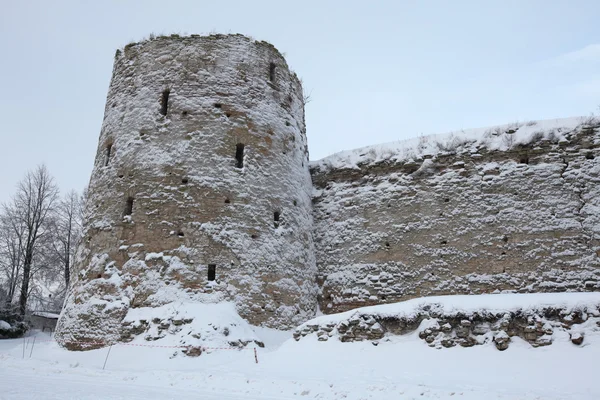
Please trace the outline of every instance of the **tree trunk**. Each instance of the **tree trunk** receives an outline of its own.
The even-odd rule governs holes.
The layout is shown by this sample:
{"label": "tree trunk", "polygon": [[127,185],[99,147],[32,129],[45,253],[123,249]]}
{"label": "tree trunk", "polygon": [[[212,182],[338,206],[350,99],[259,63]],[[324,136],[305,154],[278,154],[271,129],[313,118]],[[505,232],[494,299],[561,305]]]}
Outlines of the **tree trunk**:
{"label": "tree trunk", "polygon": [[26,254],[25,260],[23,268],[23,276],[22,280],[21,291],[19,301],[19,311],[22,316],[25,316],[27,308],[27,302],[29,291],[29,284],[31,272],[31,265],[32,257],[28,254]]}

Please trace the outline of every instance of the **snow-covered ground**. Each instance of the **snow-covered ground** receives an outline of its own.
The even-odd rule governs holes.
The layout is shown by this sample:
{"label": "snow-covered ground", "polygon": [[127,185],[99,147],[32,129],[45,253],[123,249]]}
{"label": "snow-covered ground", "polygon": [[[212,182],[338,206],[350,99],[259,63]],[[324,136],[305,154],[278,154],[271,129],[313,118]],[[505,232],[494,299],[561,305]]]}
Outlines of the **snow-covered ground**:
{"label": "snow-covered ground", "polygon": [[[557,335],[551,346],[536,348],[516,337],[506,351],[497,351],[493,343],[465,348],[434,349],[417,337],[418,333],[391,337],[375,346],[370,341],[347,343],[338,341],[292,340],[291,333],[255,328],[255,334],[267,347],[258,349],[259,364],[255,363],[253,347],[243,350],[214,350],[195,358],[183,356],[178,348],[113,345],[104,371],[107,348],[85,352],[69,352],[60,348],[47,333],[34,332],[36,342],[32,352],[33,337],[0,341],[0,399],[7,399],[261,399],[418,399],[600,399],[600,388],[595,382],[600,351],[600,330],[592,329],[586,333],[585,340],[581,346],[572,345],[567,335]],[[572,306],[595,303],[600,294],[574,294],[558,294],[555,303],[548,294],[536,296],[503,295],[496,298],[491,295],[479,307],[520,308],[554,303]],[[481,302],[481,296],[448,296],[444,303],[445,310],[475,308],[475,302]],[[407,312],[409,305],[382,306],[382,312]],[[136,340],[131,344],[165,344],[168,337],[155,342]]]}

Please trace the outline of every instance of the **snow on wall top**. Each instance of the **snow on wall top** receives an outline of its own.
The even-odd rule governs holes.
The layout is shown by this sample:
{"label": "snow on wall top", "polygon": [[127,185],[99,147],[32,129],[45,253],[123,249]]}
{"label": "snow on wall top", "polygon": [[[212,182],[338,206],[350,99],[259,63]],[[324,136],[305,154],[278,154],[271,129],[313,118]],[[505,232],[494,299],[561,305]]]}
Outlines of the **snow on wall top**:
{"label": "snow on wall top", "polygon": [[537,140],[548,139],[560,142],[566,140],[565,135],[580,126],[584,126],[592,122],[591,117],[572,117],[567,118],[533,121],[522,123],[517,122],[491,127],[454,131],[443,134],[436,134],[399,141],[392,142],[339,152],[316,161],[311,161],[311,169],[315,170],[326,171],[334,169],[355,169],[361,166],[383,162],[399,163],[415,161],[425,158],[431,158],[452,152],[476,154],[483,149],[505,151],[519,145],[527,144]]}

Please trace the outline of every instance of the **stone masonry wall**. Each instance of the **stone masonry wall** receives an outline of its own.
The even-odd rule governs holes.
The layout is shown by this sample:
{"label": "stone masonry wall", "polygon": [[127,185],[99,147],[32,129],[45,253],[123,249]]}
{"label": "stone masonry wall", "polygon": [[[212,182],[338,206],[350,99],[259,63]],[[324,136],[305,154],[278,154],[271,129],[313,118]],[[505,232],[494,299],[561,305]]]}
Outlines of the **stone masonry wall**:
{"label": "stone masonry wall", "polygon": [[[278,51],[268,43],[255,41],[240,35],[213,35],[206,37],[162,37],[127,46],[121,51],[117,51],[94,168],[89,186],[84,245],[80,251],[72,290],[58,326],[57,338],[68,347],[77,348],[75,342],[118,339],[122,330],[121,322],[130,308],[162,305],[172,301],[235,302],[240,315],[256,325],[291,327],[313,316],[316,309],[316,270],[312,238],[311,191],[301,83]],[[209,281],[209,265],[215,265],[215,281]]]}
{"label": "stone masonry wall", "polygon": [[[591,126],[582,124],[559,139],[553,134],[538,134],[532,143],[512,147],[506,151],[489,150],[483,147],[462,152],[460,146],[433,155],[400,162],[372,162],[353,168],[324,168],[318,163],[311,168],[314,186],[315,243],[321,287],[320,306],[323,313],[334,313],[362,306],[395,302],[421,296],[449,294],[475,294],[507,291],[526,292],[600,291],[600,137],[598,122]],[[487,134],[508,136],[516,132],[512,129],[505,132],[492,132]]]}
{"label": "stone masonry wall", "polygon": [[172,36],[132,44],[117,52],[86,207],[84,244],[79,249],[70,291],[56,330],[56,339],[69,349],[88,349],[131,338],[133,325],[127,313],[144,308],[154,309],[169,304],[234,302],[237,313],[252,324],[289,329],[314,316],[318,306],[325,313],[431,295],[523,292],[600,291],[600,122],[590,119],[577,124],[536,131],[536,121],[487,131],[481,137],[458,135],[438,144],[434,152],[427,152],[427,138],[421,138],[418,151],[403,153],[381,146],[387,158],[372,149],[346,152],[362,162],[345,164],[335,155],[309,165],[301,83],[274,46],[239,35]]}

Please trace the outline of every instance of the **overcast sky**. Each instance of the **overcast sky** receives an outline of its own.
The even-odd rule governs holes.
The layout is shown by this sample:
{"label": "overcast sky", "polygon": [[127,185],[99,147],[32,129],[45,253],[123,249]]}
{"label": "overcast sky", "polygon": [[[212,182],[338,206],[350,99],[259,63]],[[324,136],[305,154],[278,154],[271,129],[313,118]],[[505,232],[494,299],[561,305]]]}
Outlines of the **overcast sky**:
{"label": "overcast sky", "polygon": [[400,1],[282,1],[197,1],[123,1],[0,0],[0,131],[3,153],[0,159],[0,201],[6,201],[25,172],[41,162],[46,164],[63,190],[82,190],[88,182],[99,135],[115,50],[152,33],[241,33],[273,43],[286,57],[290,66],[303,79],[305,92],[312,97],[306,109],[307,131],[311,159],[318,159],[338,151],[427,134],[520,121],[584,115],[599,111],[600,99],[600,1],[521,0],[515,1]]}

